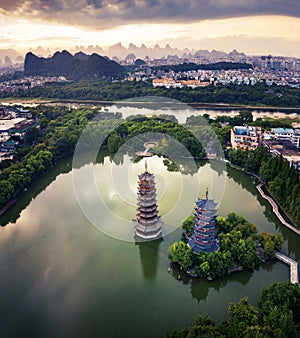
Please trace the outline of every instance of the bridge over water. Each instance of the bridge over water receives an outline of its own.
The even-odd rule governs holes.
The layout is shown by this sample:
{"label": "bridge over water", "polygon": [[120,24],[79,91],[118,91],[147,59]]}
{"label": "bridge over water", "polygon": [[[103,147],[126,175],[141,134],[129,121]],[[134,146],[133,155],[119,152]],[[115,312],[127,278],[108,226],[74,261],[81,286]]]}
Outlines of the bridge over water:
{"label": "bridge over water", "polygon": [[277,258],[290,266],[290,279],[291,283],[297,284],[299,283],[298,276],[298,263],[292,259],[282,254],[283,253],[276,252],[275,254],[276,258]]}

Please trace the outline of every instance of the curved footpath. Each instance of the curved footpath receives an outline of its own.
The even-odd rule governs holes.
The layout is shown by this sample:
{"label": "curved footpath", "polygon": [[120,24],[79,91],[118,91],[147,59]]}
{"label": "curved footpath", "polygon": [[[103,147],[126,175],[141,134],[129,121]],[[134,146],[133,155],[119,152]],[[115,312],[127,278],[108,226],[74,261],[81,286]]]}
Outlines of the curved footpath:
{"label": "curved footpath", "polygon": [[259,183],[256,187],[259,192],[264,199],[268,200],[272,207],[274,212],[282,224],[287,227],[291,230],[295,232],[296,234],[300,235],[300,230],[298,229],[294,226],[285,221],[278,209],[278,207],[274,200],[270,197],[266,195],[265,194],[261,188],[264,184],[263,183]]}
{"label": "curved footpath", "polygon": [[[259,192],[264,199],[268,200],[272,207],[274,212],[282,224],[287,227],[293,231],[297,234],[300,235],[300,230],[296,228],[292,225],[286,222],[282,216],[279,212],[278,207],[274,200],[270,197],[266,195],[265,194],[262,189],[263,183],[259,183],[256,187]],[[290,282],[295,284],[299,284],[298,273],[298,263],[294,260],[283,254],[276,251],[275,256],[275,257],[290,266]]]}
{"label": "curved footpath", "polygon": [[298,263],[292,259],[282,254],[283,253],[276,252],[275,255],[275,257],[282,261],[290,266],[290,282],[296,284],[300,283],[299,282],[298,279]]}

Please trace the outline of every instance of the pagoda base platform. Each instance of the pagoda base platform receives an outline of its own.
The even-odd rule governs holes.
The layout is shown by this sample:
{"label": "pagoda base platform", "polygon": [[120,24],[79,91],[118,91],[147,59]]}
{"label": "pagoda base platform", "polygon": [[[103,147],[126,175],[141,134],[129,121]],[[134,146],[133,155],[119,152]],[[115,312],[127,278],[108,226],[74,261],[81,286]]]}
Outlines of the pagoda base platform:
{"label": "pagoda base platform", "polygon": [[161,236],[163,222],[161,221],[156,222],[154,225],[149,226],[145,226],[139,223],[138,221],[134,220],[134,228],[136,236],[141,238],[144,239],[155,239]]}

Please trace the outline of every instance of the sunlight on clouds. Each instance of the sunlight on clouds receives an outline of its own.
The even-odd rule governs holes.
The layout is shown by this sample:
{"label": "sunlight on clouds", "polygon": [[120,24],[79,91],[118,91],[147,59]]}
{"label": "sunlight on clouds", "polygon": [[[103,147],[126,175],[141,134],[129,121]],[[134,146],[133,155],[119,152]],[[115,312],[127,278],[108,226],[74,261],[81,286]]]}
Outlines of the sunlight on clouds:
{"label": "sunlight on clouds", "polygon": [[[284,41],[290,44],[295,43],[299,44],[300,19],[283,16],[257,16],[237,18],[213,20],[204,20],[193,23],[151,24],[151,23],[123,25],[111,29],[99,30],[89,30],[81,26],[62,25],[31,21],[21,18],[14,20],[6,18],[0,15],[0,23],[3,22],[0,33],[0,48],[7,48],[26,49],[40,45],[46,48],[53,48],[57,47],[70,48],[76,45],[97,45],[106,46],[121,42],[125,46],[132,42],[139,45],[143,43],[149,46],[153,46],[155,44],[170,41],[175,43],[171,45],[183,48],[186,47],[193,48],[209,39],[217,41],[224,37],[234,37],[237,42],[238,38],[242,43],[243,37],[250,39],[268,39],[273,43]],[[261,45],[261,53],[272,53],[272,45],[265,46]],[[202,48],[211,48],[209,42],[207,46],[203,45]],[[117,10],[117,6],[112,5],[112,10]],[[218,49],[218,44],[213,48]],[[278,51],[278,45],[274,50]],[[265,52],[262,48],[268,48]]]}

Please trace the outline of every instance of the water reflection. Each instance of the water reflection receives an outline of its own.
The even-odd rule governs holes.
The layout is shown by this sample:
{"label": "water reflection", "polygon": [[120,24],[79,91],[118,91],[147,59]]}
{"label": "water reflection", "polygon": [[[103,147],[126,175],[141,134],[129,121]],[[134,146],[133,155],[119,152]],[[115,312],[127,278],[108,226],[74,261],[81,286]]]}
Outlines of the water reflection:
{"label": "water reflection", "polygon": [[[221,320],[226,316],[228,303],[247,295],[252,303],[258,300],[260,290],[273,282],[288,279],[289,271],[287,266],[276,261],[264,265],[258,270],[240,272],[215,281],[192,279],[176,268],[167,271],[170,264],[167,254],[168,246],[181,238],[181,229],[176,230],[163,239],[152,242],[133,244],[115,240],[103,235],[89,224],[76,203],[72,184],[71,161],[65,158],[57,167],[50,170],[45,178],[36,182],[0,220],[2,225],[18,217],[21,210],[25,209],[15,225],[1,228],[0,243],[1,253],[0,280],[2,312],[1,331],[3,336],[19,337],[24,336],[44,336],[46,331],[49,336],[79,337],[86,336],[117,337],[121,336],[140,337],[160,337],[178,327],[185,327],[198,313],[207,313],[216,320]],[[183,175],[167,171],[161,158],[153,157],[149,161],[150,167],[156,175],[158,194],[162,196],[159,207],[162,215],[167,214],[174,205],[177,213],[170,221],[164,220],[168,224],[179,226],[184,216],[182,212],[191,213],[194,203],[191,193],[192,189],[200,186],[200,192],[205,191],[211,179],[218,183],[219,176],[227,175],[210,164],[200,160],[198,175]],[[288,240],[285,249],[299,255],[299,237],[277,224],[270,213],[270,222],[263,213],[271,210],[257,194],[255,186],[247,175],[229,168],[232,177],[227,180],[225,196],[218,208],[225,214],[234,211],[242,215],[251,222],[256,223],[261,231],[276,232],[275,224]],[[127,155],[117,160],[116,177],[120,177],[119,192],[129,199],[127,189],[122,190],[121,184],[127,176],[132,181],[134,209],[136,205],[136,177],[143,169],[142,163],[133,165]],[[104,152],[98,154],[98,164],[94,165],[104,192],[109,194],[112,185],[107,179],[113,161]],[[109,227],[112,218],[105,219],[98,203],[95,208],[99,219]],[[116,200],[105,195],[106,200],[118,211],[125,207]],[[179,189],[182,181],[184,199],[176,204]],[[84,172],[89,165],[72,170]],[[130,220],[133,215],[129,213],[123,216]],[[124,176],[127,166],[130,175]],[[181,279],[176,279],[180,273]],[[243,180],[247,183],[240,185]],[[200,177],[199,183],[196,176]]]}
{"label": "water reflection", "polygon": [[169,172],[179,172],[184,175],[189,175],[193,176],[194,174],[198,173],[198,170],[206,164],[209,162],[204,160],[200,161],[194,161],[194,159],[180,158],[176,158],[176,162],[169,158],[164,158],[163,163]]}
{"label": "water reflection", "polygon": [[237,169],[236,169],[229,166],[227,168],[227,176],[240,185],[245,189],[249,191],[252,194],[258,196],[259,194],[256,188],[257,181],[251,176]]}
{"label": "water reflection", "polygon": [[233,275],[223,277],[218,279],[214,281],[208,281],[201,279],[197,279],[193,278],[191,281],[191,293],[193,298],[197,299],[198,303],[201,301],[206,299],[209,294],[210,290],[218,291],[224,287],[228,284],[232,282],[236,282],[240,284],[245,286],[249,282],[253,275],[253,271],[248,270],[241,272],[237,272]]}
{"label": "water reflection", "polygon": [[222,277],[212,281],[208,281],[204,279],[197,278],[193,278],[184,272],[178,264],[171,263],[171,273],[174,278],[178,280],[179,283],[186,285],[190,285],[192,297],[196,299],[199,303],[206,300],[212,290],[218,291],[225,287],[225,286],[234,282],[244,286],[246,286],[253,277],[255,271],[262,271],[272,272],[275,268],[277,261],[275,259],[262,265],[258,269],[252,270],[245,270],[240,272],[236,272],[230,275]]}
{"label": "water reflection", "polygon": [[[226,168],[223,163],[222,163],[219,161],[211,160],[209,161],[211,169],[216,172],[217,172],[218,176],[220,176],[224,174],[225,174],[225,170],[224,169]],[[199,167],[203,165],[204,164],[200,164]],[[203,162],[202,160],[201,162]]]}
{"label": "water reflection", "polygon": [[177,279],[182,283],[187,285],[189,284],[191,289],[191,293],[193,298],[197,299],[198,303],[201,301],[206,300],[208,296],[211,289],[218,291],[224,287],[229,283],[236,282],[242,285],[246,285],[250,280],[253,275],[253,270],[246,270],[241,272],[237,272],[231,275],[220,278],[213,281],[208,281],[204,279],[196,278],[192,278],[181,269],[178,264],[171,264],[173,277]]}
{"label": "water reflection", "polygon": [[163,238],[159,238],[159,239],[151,241],[144,241],[144,242],[139,240],[136,244],[139,248],[140,258],[143,275],[145,279],[149,282],[151,282],[155,281],[155,279],[157,272],[157,267],[159,258],[160,250],[159,248],[162,242],[164,241]]}
{"label": "water reflection", "polygon": [[58,175],[67,173],[71,171],[72,167],[72,163],[71,158],[66,158],[57,162],[54,168],[51,168],[44,177],[40,178],[33,183],[28,189],[28,190],[21,193],[18,196],[17,202],[10,208],[5,212],[3,216],[0,217],[0,226],[4,226],[10,223],[15,223],[19,218],[21,213],[30,203],[34,199],[43,191],[48,187],[50,183],[56,179]]}

